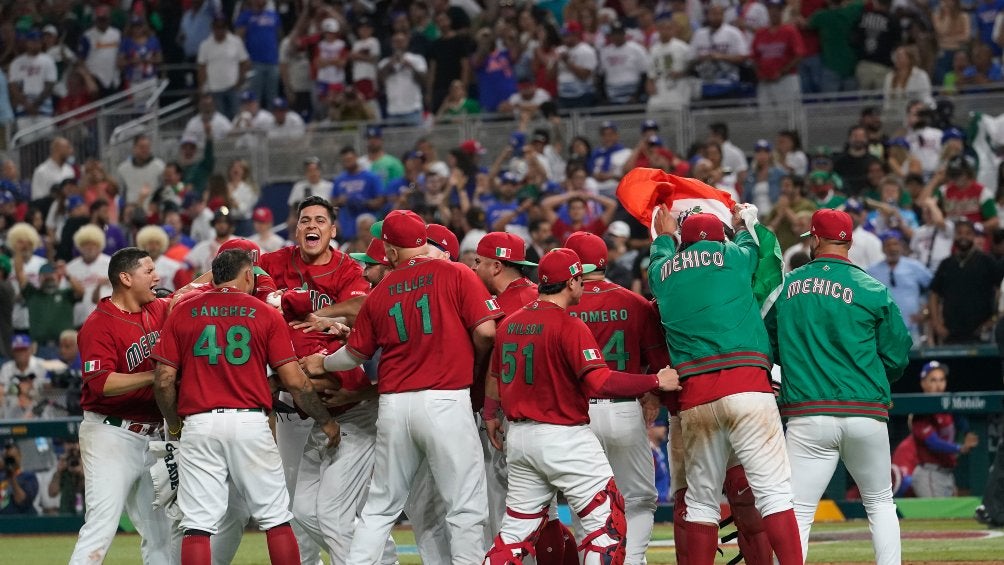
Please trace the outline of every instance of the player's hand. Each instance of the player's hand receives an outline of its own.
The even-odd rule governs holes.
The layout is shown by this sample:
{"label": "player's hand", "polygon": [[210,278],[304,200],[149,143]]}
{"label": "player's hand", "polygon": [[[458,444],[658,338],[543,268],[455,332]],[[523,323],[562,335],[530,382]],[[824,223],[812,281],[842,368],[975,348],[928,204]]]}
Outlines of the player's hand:
{"label": "player's hand", "polygon": [[654,216],[653,221],[656,233],[659,235],[673,235],[677,232],[678,224],[677,219],[673,216],[669,207],[664,204],[660,204],[657,208],[658,212]]}
{"label": "player's hand", "polygon": [[500,418],[494,418],[490,419],[484,420],[488,437],[491,444],[494,448],[500,451],[504,451],[504,438],[502,422]]}
{"label": "player's hand", "polygon": [[960,451],[962,454],[966,454],[979,444],[979,438],[974,432],[970,432],[965,435]]}
{"label": "player's hand", "polygon": [[311,376],[318,376],[327,372],[324,368],[324,361],[325,355],[318,353],[299,359],[299,364],[306,375]]}
{"label": "player's hand", "polygon": [[344,389],[326,389],[321,392],[322,401],[326,407],[340,407],[357,401],[357,395],[355,392]]}
{"label": "player's hand", "polygon": [[660,401],[658,396],[650,392],[642,396],[640,400],[643,410],[643,415],[646,426],[651,426],[658,417],[661,407]]}
{"label": "player's hand", "polygon": [[331,419],[326,424],[322,426],[322,430],[328,438],[327,448],[334,448],[338,446],[341,440],[340,425],[335,420]]}
{"label": "player's hand", "polygon": [[657,375],[659,383],[659,390],[670,392],[681,390],[683,389],[680,385],[679,376],[676,370],[670,367],[666,367],[659,371]]}

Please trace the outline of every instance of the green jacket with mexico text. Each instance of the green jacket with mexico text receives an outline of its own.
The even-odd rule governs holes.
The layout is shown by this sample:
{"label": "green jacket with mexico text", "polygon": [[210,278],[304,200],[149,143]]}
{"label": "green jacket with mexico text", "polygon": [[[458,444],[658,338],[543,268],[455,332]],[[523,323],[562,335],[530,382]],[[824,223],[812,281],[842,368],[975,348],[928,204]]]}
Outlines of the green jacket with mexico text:
{"label": "green jacket with mexico text", "polygon": [[890,383],[901,376],[908,363],[908,354],[912,344],[911,336],[887,288],[856,265],[835,256],[823,256],[788,274],[782,292],[766,320],[778,362],[782,368],[782,382],[779,400],[782,416],[791,417],[815,415],[862,416],[887,421],[890,402]]}
{"label": "green jacket with mexico text", "polygon": [[662,235],[652,243],[649,281],[653,294],[657,299],[673,366],[682,378],[742,366],[757,366],[769,371],[772,366],[769,341],[752,288],[752,278],[758,263],[758,247],[748,231],[739,231],[733,242],[698,241],[678,253],[673,237]]}

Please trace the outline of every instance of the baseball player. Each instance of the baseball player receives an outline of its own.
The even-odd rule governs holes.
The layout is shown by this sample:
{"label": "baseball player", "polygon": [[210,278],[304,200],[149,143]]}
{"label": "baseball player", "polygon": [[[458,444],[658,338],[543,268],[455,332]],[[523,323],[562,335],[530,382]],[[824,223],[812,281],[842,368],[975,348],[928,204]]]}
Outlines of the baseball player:
{"label": "baseball player", "polygon": [[430,257],[436,258],[440,258],[455,262],[459,260],[460,250],[459,240],[456,235],[446,227],[440,224],[427,224],[427,232],[428,242],[430,246]]}
{"label": "baseball player", "polygon": [[471,376],[485,373],[500,310],[471,270],[460,265],[428,258],[426,226],[419,216],[409,211],[395,210],[373,229],[384,242],[387,258],[395,268],[371,293],[361,308],[346,346],[329,356],[316,355],[300,360],[310,374],[354,368],[382,348],[378,377],[379,409],[376,464],[369,494],[346,563],[350,565],[376,564],[386,539],[405,504],[415,473],[423,461],[428,461],[438,489],[446,503],[453,564],[479,563],[484,553],[483,537],[487,516],[484,469],[476,427],[470,405]]}
{"label": "baseball player", "polygon": [[285,323],[279,313],[250,295],[256,286],[251,255],[239,249],[221,252],[212,262],[213,290],[201,293],[182,303],[169,316],[153,355],[157,363],[154,388],[157,403],[166,420],[170,437],[181,436],[178,503],[183,515],[182,563],[188,565],[211,564],[210,538],[225,515],[230,482],[239,490],[260,528],[266,532],[271,563],[279,565],[294,565],[300,562],[299,550],[290,525],[289,497],[284,484],[282,464],[267,421],[272,404],[271,390],[266,375],[266,364],[272,368],[300,407],[318,422],[332,448],[340,442],[340,431],[298,365],[289,340],[273,338],[276,331],[285,333]]}
{"label": "baseball player", "polygon": [[[636,397],[659,388],[675,390],[678,384],[676,372],[667,368],[657,375],[637,375],[609,370],[593,336],[582,321],[567,314],[567,308],[576,304],[582,296],[582,275],[594,266],[583,266],[575,252],[561,247],[544,255],[539,264],[539,297],[504,319],[496,336],[492,376],[499,378],[502,409],[510,424],[504,441],[510,481],[502,527],[484,561],[487,565],[520,564],[527,555],[535,557],[534,542],[547,522],[548,508],[559,488],[583,523],[584,537],[578,541],[584,565],[624,563],[624,506],[607,459],[594,433],[589,429],[588,397]],[[500,433],[490,437],[495,448],[503,449]]]}
{"label": "baseball player", "polygon": [[[602,356],[611,370],[639,373],[668,366],[669,358],[657,311],[643,297],[604,279],[608,256],[606,243],[599,236],[586,232],[573,232],[566,241],[566,246],[573,251],[586,263],[596,266],[596,270],[583,276],[583,295],[577,305],[569,307],[568,312],[583,321],[601,346]],[[647,414],[643,414],[642,404],[635,398],[590,398],[589,422],[607,456],[624,499],[627,522],[626,564],[643,564],[652,532],[657,499],[654,476],[655,471],[647,434],[647,422],[654,419],[658,412],[659,399],[654,395],[645,395],[644,400]]]}
{"label": "baseball player", "polygon": [[[302,200],[297,207],[298,218],[295,236],[296,245],[262,255],[259,266],[274,279],[277,289],[304,289],[309,292],[313,309],[327,316],[344,316],[351,322],[362,303],[369,287],[358,264],[330,244],[336,235],[337,211],[326,198],[311,196]],[[282,416],[275,422],[276,440],[282,457],[287,484],[291,497],[295,498],[296,482],[299,464],[304,452],[304,447],[313,427],[313,422],[296,417]],[[294,524],[304,563],[316,563],[319,556],[318,548],[306,533],[301,531],[298,522]],[[281,393],[279,399],[287,403],[292,400],[287,393]],[[326,323],[326,318],[317,318],[319,323]]]}
{"label": "baseball player", "polygon": [[[964,418],[957,422],[951,413],[914,414],[910,423],[912,438],[915,444],[915,451],[918,462],[912,474],[912,486],[917,498],[956,496],[956,482],[954,472],[958,462],[958,456],[968,454],[979,442],[979,438],[975,433],[968,431],[968,423]],[[924,394],[944,394],[947,388],[948,366],[937,361],[930,361],[923,366],[920,375],[920,384]],[[963,443],[955,443],[956,435],[965,431]]]}
{"label": "baseball player", "polygon": [[387,261],[386,255],[382,241],[378,239],[372,239],[364,253],[350,253],[349,256],[353,259],[363,264],[362,277],[372,286],[377,285],[386,275],[392,268]]}
{"label": "baseball player", "polygon": [[684,380],[679,400],[687,482],[685,497],[688,562],[700,565],[713,563],[717,547],[720,512],[719,500],[732,451],[744,468],[773,551],[782,565],[802,563],[792,502],[790,471],[783,441],[781,424],[769,379],[771,364],[769,341],[750,282],[758,261],[756,243],[739,218],[738,209],[734,223],[737,230],[734,243],[726,241],[723,223],[713,214],[691,213],[682,224],[679,249],[674,238],[678,223],[666,206],[661,204],[653,224],[658,237],[652,243],[649,282],[656,297],[673,365]]}
{"label": "baseball player", "polygon": [[154,364],[149,358],[167,315],[168,301],[156,299],[153,290],[159,283],[153,260],[145,251],[130,247],[117,251],[110,259],[108,274],[113,293],[98,303],[97,308],[87,319],[78,335],[83,372],[81,403],[84,412],[79,431],[80,447],[85,479],[85,521],[69,561],[72,565],[101,563],[111,545],[124,508],[142,538],[141,555],[146,565],[171,565],[177,561],[177,547],[172,538],[170,521],[162,510],[152,510],[153,487],[149,471],[155,460],[148,452],[149,441],[162,439],[162,418],[155,402],[152,388]]}
{"label": "baseball player", "polygon": [[890,382],[899,378],[907,365],[912,338],[887,288],[848,260],[854,227],[850,216],[841,210],[819,210],[812,215],[809,244],[813,261],[786,276],[786,284],[767,321],[778,352],[783,374],[779,401],[782,414],[788,418],[786,441],[791,464],[795,511],[804,555],[817,504],[835,469],[838,459],[843,461],[858,486],[869,521],[877,564],[886,565],[901,562],[900,530],[891,488],[891,458],[887,425],[890,402]]}

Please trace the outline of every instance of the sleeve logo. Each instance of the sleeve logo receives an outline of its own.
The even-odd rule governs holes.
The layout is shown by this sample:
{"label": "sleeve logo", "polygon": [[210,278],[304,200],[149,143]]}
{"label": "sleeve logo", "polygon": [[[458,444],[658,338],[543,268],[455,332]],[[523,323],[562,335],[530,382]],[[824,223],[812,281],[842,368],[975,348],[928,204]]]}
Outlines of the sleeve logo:
{"label": "sleeve logo", "polygon": [[86,374],[92,372],[99,370],[100,366],[100,360],[95,360],[93,361],[88,361],[83,364],[83,370]]}
{"label": "sleeve logo", "polygon": [[597,349],[587,349],[582,351],[583,356],[587,362],[588,361],[601,360],[602,358],[600,351]]}
{"label": "sleeve logo", "polygon": [[485,303],[489,311],[492,312],[500,310],[500,307],[495,299],[490,299],[485,301]]}

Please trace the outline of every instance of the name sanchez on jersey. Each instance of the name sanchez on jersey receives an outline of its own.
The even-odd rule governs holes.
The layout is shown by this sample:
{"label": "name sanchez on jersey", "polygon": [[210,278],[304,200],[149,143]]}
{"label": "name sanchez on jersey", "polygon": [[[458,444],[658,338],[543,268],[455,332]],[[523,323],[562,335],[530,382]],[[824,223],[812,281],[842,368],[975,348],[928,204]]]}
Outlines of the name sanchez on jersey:
{"label": "name sanchez on jersey", "polygon": [[609,322],[624,321],[628,320],[628,309],[611,309],[609,310],[594,310],[578,312],[569,312],[570,316],[577,317],[584,322],[588,323]]}
{"label": "name sanchez on jersey", "polygon": [[691,251],[683,251],[676,254],[671,261],[667,261],[661,268],[661,279],[665,280],[673,273],[691,268],[715,266],[718,267],[724,267],[724,255],[721,251],[696,250]]}
{"label": "name sanchez on jersey", "polygon": [[256,307],[242,306],[208,306],[204,305],[199,308],[191,308],[191,317],[240,317],[255,318]]}
{"label": "name sanchez on jersey", "polygon": [[843,300],[847,304],[853,304],[853,289],[844,286],[840,283],[817,277],[811,277],[809,278],[795,280],[790,283],[787,289],[786,299],[789,299],[798,294],[817,294]]}

